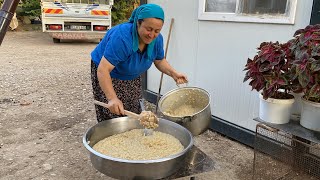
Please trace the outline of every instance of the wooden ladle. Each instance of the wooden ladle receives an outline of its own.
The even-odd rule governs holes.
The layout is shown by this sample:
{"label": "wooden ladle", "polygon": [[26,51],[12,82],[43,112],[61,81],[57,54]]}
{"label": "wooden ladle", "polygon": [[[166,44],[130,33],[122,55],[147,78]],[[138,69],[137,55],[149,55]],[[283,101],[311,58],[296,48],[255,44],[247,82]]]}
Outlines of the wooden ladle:
{"label": "wooden ladle", "polygon": [[[124,110],[125,115],[126,115],[135,119],[137,119],[141,122],[140,123],[144,128],[144,135],[147,136],[152,135],[153,133],[153,129],[154,128],[159,127],[158,126],[158,123],[159,121],[155,115],[151,112],[145,111],[143,111],[140,115],[130,111],[126,110]],[[99,105],[106,108],[107,108],[111,107],[107,104],[106,103],[95,100],[94,99],[94,104]],[[155,124],[149,125],[151,124],[149,123],[157,123]],[[153,117],[153,122],[148,121],[151,120],[152,120]],[[153,128],[151,128],[149,127],[153,127]]]}

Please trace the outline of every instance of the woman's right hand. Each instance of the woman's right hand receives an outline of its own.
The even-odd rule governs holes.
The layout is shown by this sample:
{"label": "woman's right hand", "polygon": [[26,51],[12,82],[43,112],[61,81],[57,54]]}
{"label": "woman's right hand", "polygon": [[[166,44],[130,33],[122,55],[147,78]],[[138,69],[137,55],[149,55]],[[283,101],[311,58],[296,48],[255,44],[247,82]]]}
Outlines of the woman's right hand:
{"label": "woman's right hand", "polygon": [[172,74],[172,78],[174,79],[177,84],[181,84],[188,83],[188,81],[187,76],[181,73],[174,71],[176,72]]}
{"label": "woman's right hand", "polygon": [[109,100],[108,99],[108,104],[110,112],[118,115],[124,115],[124,110],[123,103],[117,98],[113,98]]}

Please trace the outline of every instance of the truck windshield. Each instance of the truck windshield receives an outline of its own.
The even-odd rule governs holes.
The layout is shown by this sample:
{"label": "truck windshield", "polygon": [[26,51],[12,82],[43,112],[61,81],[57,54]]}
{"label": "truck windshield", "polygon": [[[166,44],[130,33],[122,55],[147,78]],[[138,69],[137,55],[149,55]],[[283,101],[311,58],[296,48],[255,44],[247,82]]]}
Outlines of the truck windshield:
{"label": "truck windshield", "polygon": [[68,3],[74,3],[89,4],[108,4],[109,2],[109,0],[41,0],[44,2],[53,2]]}

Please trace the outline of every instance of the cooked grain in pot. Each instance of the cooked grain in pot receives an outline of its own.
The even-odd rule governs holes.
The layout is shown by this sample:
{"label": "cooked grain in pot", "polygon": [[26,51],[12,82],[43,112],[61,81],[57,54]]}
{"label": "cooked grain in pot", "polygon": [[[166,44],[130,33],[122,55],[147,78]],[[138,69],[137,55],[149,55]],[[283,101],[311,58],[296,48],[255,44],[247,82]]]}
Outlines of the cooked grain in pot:
{"label": "cooked grain in pot", "polygon": [[170,116],[182,117],[185,116],[190,116],[202,110],[202,108],[200,107],[193,107],[195,106],[184,104],[186,105],[182,105],[177,108],[173,110],[171,110],[171,109],[164,112],[165,115]]}
{"label": "cooked grain in pot", "polygon": [[166,157],[181,152],[184,148],[180,141],[171,135],[157,131],[154,131],[153,135],[149,136],[143,136],[143,129],[134,129],[129,131],[111,136],[104,139],[100,141],[93,146],[93,149],[99,152],[108,156],[124,159],[131,160],[145,160],[158,159]]}

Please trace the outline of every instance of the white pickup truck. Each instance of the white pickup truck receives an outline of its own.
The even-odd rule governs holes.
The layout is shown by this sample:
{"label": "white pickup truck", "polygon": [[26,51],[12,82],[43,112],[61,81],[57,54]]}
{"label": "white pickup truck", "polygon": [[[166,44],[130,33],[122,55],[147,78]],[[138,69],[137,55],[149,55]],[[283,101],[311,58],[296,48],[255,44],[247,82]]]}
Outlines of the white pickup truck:
{"label": "white pickup truck", "polygon": [[42,28],[43,32],[48,32],[50,36],[52,36],[54,43],[58,43],[62,39],[97,39],[101,40],[105,34],[107,30],[111,28],[111,11],[113,3],[113,0],[41,0],[42,20]]}

